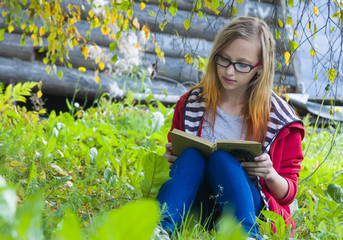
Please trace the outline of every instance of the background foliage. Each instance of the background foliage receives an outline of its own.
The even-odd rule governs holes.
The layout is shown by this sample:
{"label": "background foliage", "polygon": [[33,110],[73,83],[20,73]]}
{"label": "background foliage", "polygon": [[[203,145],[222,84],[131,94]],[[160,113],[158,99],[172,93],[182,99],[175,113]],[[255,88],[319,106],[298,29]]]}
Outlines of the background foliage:
{"label": "background foliage", "polygon": [[[157,204],[151,200],[141,200],[155,196],[161,184],[168,179],[168,163],[160,156],[164,151],[167,133],[170,127],[173,108],[166,108],[161,103],[144,105],[136,105],[130,95],[122,102],[113,102],[104,96],[86,111],[74,109],[76,113],[51,113],[48,118],[40,119],[38,113],[28,111],[23,107],[9,105],[1,112],[0,131],[0,216],[0,234],[2,239],[112,239],[114,235],[119,239],[148,239],[159,217]],[[308,136],[302,144],[306,155],[302,165],[298,195],[292,207],[297,227],[295,233],[297,238],[324,239],[341,239],[343,235],[342,202],[343,169],[341,164],[343,143],[342,134],[338,132],[339,128],[315,129],[304,118]],[[218,231],[207,232],[197,220],[189,216],[179,232],[175,233],[175,239],[190,239],[194,238],[209,239],[224,239],[227,234],[243,237],[239,226],[227,217],[223,219]],[[276,234],[271,234],[269,224],[261,223],[261,231],[266,239],[279,239],[288,236],[289,231],[281,230]],[[266,216],[284,225],[282,218],[266,211]],[[10,86],[0,93],[2,99],[7,99],[4,94],[14,88]],[[19,94],[26,95],[26,90]]]}

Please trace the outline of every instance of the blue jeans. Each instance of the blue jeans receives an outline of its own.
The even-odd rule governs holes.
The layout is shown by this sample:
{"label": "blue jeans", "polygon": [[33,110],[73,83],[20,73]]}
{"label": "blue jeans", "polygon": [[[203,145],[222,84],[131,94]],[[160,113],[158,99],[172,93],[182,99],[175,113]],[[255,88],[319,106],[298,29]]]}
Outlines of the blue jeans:
{"label": "blue jeans", "polygon": [[195,149],[189,148],[184,151],[176,160],[170,172],[171,179],[162,185],[157,198],[161,206],[166,206],[167,211],[163,213],[163,218],[161,222],[162,227],[169,232],[173,232],[175,227],[179,227],[195,200],[201,198],[207,194],[207,199],[212,195],[217,196],[216,203],[221,211],[227,208],[232,209],[236,218],[242,225],[244,230],[251,236],[256,238],[260,238],[260,236],[256,222],[256,218],[262,209],[263,203],[259,191],[236,159],[232,155],[225,151],[217,151],[211,154],[209,160],[205,159],[201,153]]}

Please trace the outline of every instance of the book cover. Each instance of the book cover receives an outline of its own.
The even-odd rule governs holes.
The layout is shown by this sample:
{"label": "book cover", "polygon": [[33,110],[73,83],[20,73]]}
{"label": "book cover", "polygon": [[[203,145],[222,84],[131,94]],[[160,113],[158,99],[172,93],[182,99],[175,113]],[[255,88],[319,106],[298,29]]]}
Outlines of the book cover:
{"label": "book cover", "polygon": [[224,150],[228,152],[234,156],[239,162],[246,161],[254,161],[254,157],[261,155],[261,143],[253,141],[235,140],[220,140],[214,143],[211,142],[203,138],[189,134],[183,131],[177,129],[173,129],[170,133],[171,143],[172,141],[173,155],[178,156],[186,149],[190,147],[198,149],[207,159],[211,154],[213,152],[219,150]]}

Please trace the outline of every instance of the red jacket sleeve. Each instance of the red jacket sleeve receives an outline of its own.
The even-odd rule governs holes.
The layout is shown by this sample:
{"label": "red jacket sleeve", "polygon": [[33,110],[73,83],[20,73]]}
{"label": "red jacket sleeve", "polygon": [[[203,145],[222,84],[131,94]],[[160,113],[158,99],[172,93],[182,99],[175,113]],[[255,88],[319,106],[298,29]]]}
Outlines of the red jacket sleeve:
{"label": "red jacket sleeve", "polygon": [[[184,130],[183,127],[183,111],[186,99],[186,97],[184,94],[177,102],[174,111],[174,116],[173,114],[172,124],[171,128],[169,132],[171,131],[175,128],[180,130]],[[171,142],[170,135],[168,132],[168,142]]]}
{"label": "red jacket sleeve", "polygon": [[[303,159],[302,145],[301,142],[303,138],[304,134],[304,130],[302,127],[300,128],[289,126],[284,129],[280,134],[285,136],[279,136],[280,138],[276,144],[272,147],[270,151],[272,157],[273,155],[273,165],[275,169],[288,183],[289,188],[286,196],[282,199],[274,199],[282,206],[286,206],[292,203],[296,196],[297,190],[297,185],[299,174],[301,168],[300,163]],[[275,159],[279,159],[282,161],[278,161]]]}

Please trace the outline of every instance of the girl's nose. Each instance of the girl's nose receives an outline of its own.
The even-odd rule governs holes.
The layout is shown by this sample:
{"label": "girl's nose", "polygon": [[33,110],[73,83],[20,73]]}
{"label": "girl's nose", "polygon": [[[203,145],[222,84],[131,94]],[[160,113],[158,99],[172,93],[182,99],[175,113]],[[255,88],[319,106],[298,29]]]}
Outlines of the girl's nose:
{"label": "girl's nose", "polygon": [[226,71],[227,73],[232,75],[233,73],[234,75],[235,71],[233,64],[230,64],[226,69]]}

